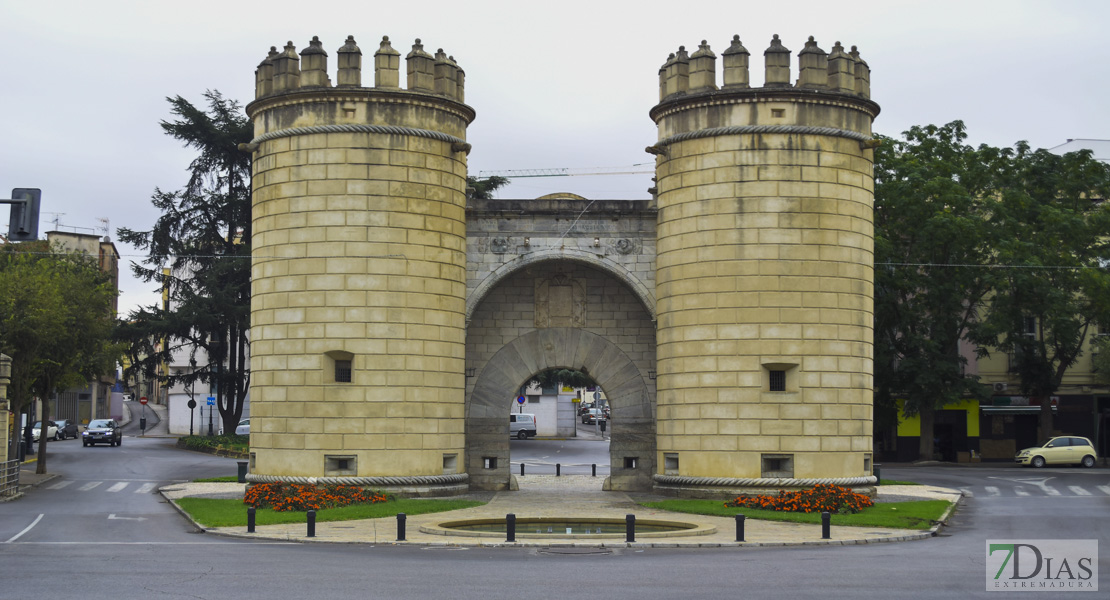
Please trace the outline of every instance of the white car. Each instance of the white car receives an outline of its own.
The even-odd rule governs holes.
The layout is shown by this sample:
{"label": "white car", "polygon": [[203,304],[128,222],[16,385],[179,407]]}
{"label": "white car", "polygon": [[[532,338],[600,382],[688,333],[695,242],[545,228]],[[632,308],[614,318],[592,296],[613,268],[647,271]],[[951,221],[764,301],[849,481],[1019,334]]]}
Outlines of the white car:
{"label": "white car", "polygon": [[[47,421],[47,439],[50,440],[57,439],[58,433],[58,429],[56,425],[53,421]],[[32,428],[32,437],[35,442],[39,441],[41,428],[41,421],[35,422]]]}
{"label": "white car", "polygon": [[237,425],[235,429],[235,435],[250,435],[250,420],[251,419],[247,418],[240,421]]}

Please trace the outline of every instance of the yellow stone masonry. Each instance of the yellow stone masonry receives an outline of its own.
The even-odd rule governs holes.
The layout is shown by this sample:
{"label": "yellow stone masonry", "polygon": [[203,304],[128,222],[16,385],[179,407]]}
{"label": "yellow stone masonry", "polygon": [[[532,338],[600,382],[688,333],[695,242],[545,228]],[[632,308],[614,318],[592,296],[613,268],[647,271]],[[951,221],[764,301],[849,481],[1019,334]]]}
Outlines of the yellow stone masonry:
{"label": "yellow stone masonry", "polygon": [[[661,101],[651,113],[659,128],[659,143],[647,150],[657,154],[658,233],[657,278],[658,320],[658,473],[688,478],[857,478],[870,476],[873,256],[871,123],[879,107],[869,100],[869,71],[855,52],[850,58],[837,43],[835,71],[820,48],[811,37],[799,59],[804,72],[797,88],[784,83],[790,67],[779,58],[785,50],[776,36],[768,50],[768,87],[748,88],[747,52],[735,38],[725,57],[743,55],[744,61],[726,64],[725,86],[719,89],[706,76],[683,78],[684,49],[671,56],[660,72]],[[712,68],[708,44],[701,42],[699,69]]]}
{"label": "yellow stone masonry", "polygon": [[291,42],[277,58],[274,50],[258,69],[255,100],[247,108],[257,136],[248,149],[254,152],[252,327],[252,476],[281,478],[333,476],[435,476],[461,472],[464,437],[465,244],[466,128],[475,115],[462,101],[462,69],[444,57],[438,61],[423,51],[419,39],[412,49],[408,90],[399,88],[399,55],[384,37],[374,63],[377,88],[361,87],[361,52],[351,37],[339,51],[340,67],[335,87],[327,75],[327,54],[316,37],[298,58]]}

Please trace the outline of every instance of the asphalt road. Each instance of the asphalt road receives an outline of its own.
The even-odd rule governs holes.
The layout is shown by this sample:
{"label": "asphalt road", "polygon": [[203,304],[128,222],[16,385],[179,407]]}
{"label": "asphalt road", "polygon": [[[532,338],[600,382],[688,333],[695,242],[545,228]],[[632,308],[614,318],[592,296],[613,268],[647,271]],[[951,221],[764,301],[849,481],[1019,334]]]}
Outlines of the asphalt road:
{"label": "asphalt road", "polygon": [[[971,494],[938,537],[917,542],[847,546],[683,550],[661,549],[467,549],[308,544],[227,539],[196,533],[149,487],[197,477],[235,474],[237,461],[177,450],[168,439],[127,437],[121,447],[82,448],[79,441],[50,442],[51,470],[61,477],[32,491],[18,501],[0,504],[0,599],[30,599],[52,594],[126,598],[450,598],[454,600],[513,598],[794,598],[931,598],[1008,597],[985,591],[985,540],[1003,538],[1099,539],[1101,551],[1100,572],[1110,573],[1110,527],[1106,526],[1110,495],[1097,487],[1110,485],[1110,470],[1048,469],[1038,471],[984,467],[883,468],[883,477],[966,488]],[[603,443],[571,449],[551,441],[513,442],[513,461],[535,453],[536,460],[606,456]]]}

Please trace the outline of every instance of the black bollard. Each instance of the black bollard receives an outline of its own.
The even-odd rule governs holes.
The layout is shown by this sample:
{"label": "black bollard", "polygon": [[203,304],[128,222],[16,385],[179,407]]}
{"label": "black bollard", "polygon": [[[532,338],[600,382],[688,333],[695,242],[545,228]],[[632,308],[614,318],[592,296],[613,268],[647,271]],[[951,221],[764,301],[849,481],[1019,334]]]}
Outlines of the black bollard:
{"label": "black bollard", "polygon": [[397,541],[406,541],[406,518],[407,518],[405,513],[399,513],[396,515],[397,523]]}
{"label": "black bollard", "polygon": [[597,470],[597,465],[592,463],[591,468],[592,476],[596,478]]}
{"label": "black bollard", "polygon": [[745,527],[745,520],[746,516],[742,514],[735,515],[736,539],[737,542],[745,542],[745,533],[744,529]]}
{"label": "black bollard", "polygon": [[822,529],[822,539],[831,539],[830,525],[831,517],[830,513],[826,511],[821,513]]}
{"label": "black bollard", "polygon": [[557,477],[561,475],[561,464],[557,463],[556,466],[556,475]]}
{"label": "black bollard", "polygon": [[247,509],[247,533],[255,533],[256,519],[256,509],[252,507]]}
{"label": "black bollard", "polygon": [[635,514],[627,514],[626,517],[626,542],[635,542]]}
{"label": "black bollard", "polygon": [[520,475],[523,476],[525,475],[525,464],[522,462],[520,465]]}
{"label": "black bollard", "polygon": [[876,479],[876,485],[881,485],[881,472],[880,465],[875,465],[873,469],[874,475]]}
{"label": "black bollard", "polygon": [[237,464],[238,469],[237,474],[237,483],[246,483],[246,474],[247,476],[249,461],[238,461]]}
{"label": "black bollard", "polygon": [[515,542],[516,524],[516,515],[512,513],[506,514],[506,542]]}
{"label": "black bollard", "polygon": [[307,537],[315,537],[315,526],[316,514],[315,510],[309,510],[307,513]]}

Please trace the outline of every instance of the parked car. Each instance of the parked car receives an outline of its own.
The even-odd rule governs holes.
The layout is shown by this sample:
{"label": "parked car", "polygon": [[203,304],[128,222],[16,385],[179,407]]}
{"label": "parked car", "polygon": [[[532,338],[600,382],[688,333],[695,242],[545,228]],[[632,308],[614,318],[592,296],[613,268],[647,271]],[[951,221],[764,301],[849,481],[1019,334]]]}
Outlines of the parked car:
{"label": "parked car", "polygon": [[235,429],[235,435],[250,435],[250,419],[246,418],[241,420],[237,425]]}
{"label": "parked car", "polygon": [[58,420],[54,422],[57,426],[58,430],[56,439],[63,440],[73,438],[77,438],[79,434],[79,428],[76,422],[71,420]]}
{"label": "parked car", "polygon": [[[58,429],[54,421],[47,421],[46,440],[57,439]],[[39,421],[33,424],[32,429],[32,435],[33,441],[38,442],[40,438],[41,424],[43,422]]]}
{"label": "parked car", "polygon": [[581,415],[581,422],[584,424],[593,424],[599,419],[605,419],[602,409],[591,408]]}
{"label": "parked car", "polygon": [[1097,454],[1090,440],[1084,437],[1066,436],[1059,436],[1051,439],[1042,446],[1023,449],[1015,455],[1015,462],[1020,464],[1039,468],[1048,465],[1077,464],[1086,467],[1093,467],[1097,461]]}
{"label": "parked car", "polygon": [[107,443],[113,446],[120,446],[122,442],[122,429],[117,422],[112,419],[95,419],[89,423],[82,435],[83,445],[87,447],[99,443]]}
{"label": "parked car", "polygon": [[537,436],[537,428],[535,414],[515,413],[510,415],[510,437],[515,437],[522,440]]}

